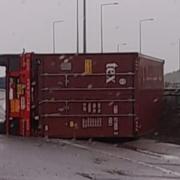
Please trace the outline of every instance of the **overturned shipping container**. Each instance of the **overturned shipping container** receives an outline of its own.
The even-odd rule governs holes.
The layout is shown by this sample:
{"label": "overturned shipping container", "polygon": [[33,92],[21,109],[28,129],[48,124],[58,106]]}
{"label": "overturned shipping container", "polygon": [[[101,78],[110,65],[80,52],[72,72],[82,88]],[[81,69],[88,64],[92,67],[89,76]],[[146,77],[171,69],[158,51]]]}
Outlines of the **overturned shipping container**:
{"label": "overturned shipping container", "polygon": [[17,63],[19,68],[14,71],[9,69],[7,76],[7,102],[7,116],[6,121],[7,133],[14,132],[13,128],[16,127],[16,134],[24,136],[33,136],[38,135],[52,137],[70,138],[101,137],[137,137],[148,133],[154,130],[157,126],[162,110],[162,101],[164,84],[163,77],[163,69],[164,61],[136,53],[92,54],[82,54],[78,55],[74,54],[40,54],[29,53],[19,56]]}

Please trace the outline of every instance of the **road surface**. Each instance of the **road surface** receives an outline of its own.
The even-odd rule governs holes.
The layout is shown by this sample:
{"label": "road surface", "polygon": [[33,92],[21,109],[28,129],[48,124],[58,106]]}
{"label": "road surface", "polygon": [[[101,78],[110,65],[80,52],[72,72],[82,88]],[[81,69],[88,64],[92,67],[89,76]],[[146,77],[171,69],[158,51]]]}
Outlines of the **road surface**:
{"label": "road surface", "polygon": [[0,136],[0,180],[86,180],[90,179],[99,180],[145,180],[143,179],[151,180],[168,179],[166,180],[175,179],[180,179],[180,151],[179,153],[180,146],[168,144],[159,143],[149,140],[140,140],[136,142],[116,145],[107,143],[82,141],[62,140],[50,140],[35,138],[24,138]]}
{"label": "road surface", "polygon": [[[36,138],[8,137],[6,136],[0,136],[0,180],[94,180],[158,180],[165,179],[170,180],[175,179],[180,180],[180,145],[160,143],[153,140],[142,139],[135,141],[124,143],[105,143],[94,141],[56,140],[52,140]],[[3,92],[0,92],[0,119],[4,119],[4,109]]]}

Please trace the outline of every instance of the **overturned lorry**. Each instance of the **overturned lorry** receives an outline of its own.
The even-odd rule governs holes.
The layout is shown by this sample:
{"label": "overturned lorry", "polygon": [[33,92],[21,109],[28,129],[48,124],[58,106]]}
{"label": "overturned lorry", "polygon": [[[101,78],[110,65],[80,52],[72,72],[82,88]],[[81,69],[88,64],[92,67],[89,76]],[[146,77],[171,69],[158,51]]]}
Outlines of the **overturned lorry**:
{"label": "overturned lorry", "polygon": [[118,53],[96,54],[43,54],[25,53],[21,55],[2,55],[0,58],[0,66],[7,66],[6,81],[6,134],[25,136],[42,136],[66,138],[112,137],[138,137],[153,131],[157,127],[162,111],[162,103],[164,84],[163,71],[164,61],[159,59],[135,53]]}

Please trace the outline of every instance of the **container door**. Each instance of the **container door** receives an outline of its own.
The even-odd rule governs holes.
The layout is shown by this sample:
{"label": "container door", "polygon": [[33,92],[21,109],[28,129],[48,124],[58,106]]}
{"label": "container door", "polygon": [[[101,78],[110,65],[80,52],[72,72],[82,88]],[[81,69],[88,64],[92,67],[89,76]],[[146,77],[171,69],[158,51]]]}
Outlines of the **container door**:
{"label": "container door", "polygon": [[39,76],[39,115],[44,127],[44,134],[48,136],[61,137],[122,137],[133,136],[134,114],[134,104],[135,100],[134,91],[134,57],[127,54],[121,55],[117,54],[117,55],[108,54],[106,55],[49,55],[41,57]]}

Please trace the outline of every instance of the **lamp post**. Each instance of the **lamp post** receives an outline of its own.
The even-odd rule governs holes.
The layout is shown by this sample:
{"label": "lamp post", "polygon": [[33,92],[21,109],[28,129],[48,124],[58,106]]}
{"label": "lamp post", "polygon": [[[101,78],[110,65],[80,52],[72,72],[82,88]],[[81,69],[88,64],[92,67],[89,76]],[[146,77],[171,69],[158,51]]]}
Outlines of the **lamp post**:
{"label": "lamp post", "polygon": [[56,46],[55,41],[55,26],[57,23],[61,23],[65,21],[61,20],[57,20],[59,21],[53,21],[53,52],[54,54],[56,49],[55,44]]}
{"label": "lamp post", "polygon": [[77,55],[79,52],[79,0],[77,0]]}
{"label": "lamp post", "polygon": [[172,46],[176,46],[178,51],[177,50],[178,55],[177,53],[178,57],[178,69],[180,72],[180,38],[176,41],[169,44]]}
{"label": "lamp post", "polygon": [[120,52],[120,47],[121,45],[126,46],[128,44],[126,43],[118,43],[117,46],[117,52]]}
{"label": "lamp post", "polygon": [[118,3],[116,2],[112,3],[109,3],[101,4],[101,53],[103,53],[103,48],[104,50],[103,45],[103,32],[104,34],[103,29],[103,7],[108,6],[118,5]]}
{"label": "lamp post", "polygon": [[86,53],[87,51],[87,38],[86,33],[87,35],[87,30],[86,17],[87,19],[86,14],[86,0],[84,0],[84,4],[83,7],[84,5],[83,16],[84,23],[83,26],[83,52]]}
{"label": "lamp post", "polygon": [[154,21],[154,18],[150,18],[146,19],[141,19],[139,22],[139,38],[141,39],[139,39],[140,53],[142,53],[142,23],[150,21]]}
{"label": "lamp post", "polygon": [[179,44],[178,48],[179,56],[179,72],[180,70],[180,39],[178,39],[178,44]]}

